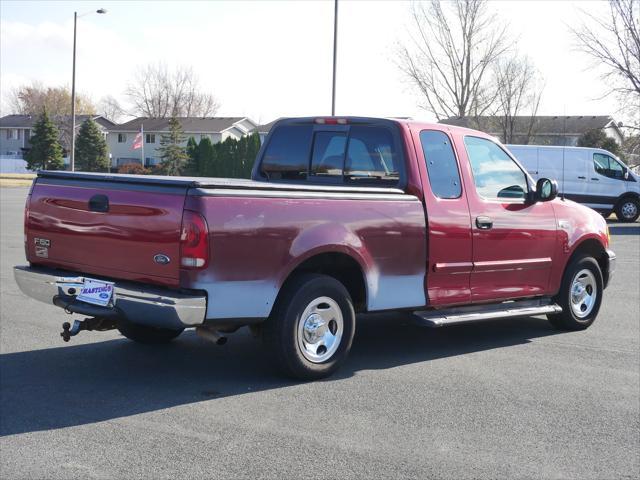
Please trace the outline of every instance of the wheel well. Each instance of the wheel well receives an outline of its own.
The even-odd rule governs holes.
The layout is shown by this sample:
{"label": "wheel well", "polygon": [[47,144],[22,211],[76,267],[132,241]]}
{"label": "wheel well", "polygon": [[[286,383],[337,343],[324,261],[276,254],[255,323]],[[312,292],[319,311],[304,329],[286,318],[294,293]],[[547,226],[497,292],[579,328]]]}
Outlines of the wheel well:
{"label": "wheel well", "polygon": [[359,263],[349,255],[341,253],[322,253],[314,256],[306,260],[299,265],[292,271],[284,282],[283,287],[295,276],[305,273],[317,273],[330,276],[341,282],[348,291],[352,299],[356,312],[366,310],[366,289],[365,278]]}
{"label": "wheel well", "polygon": [[615,207],[619,206],[622,202],[628,199],[632,199],[638,201],[640,201],[640,195],[634,192],[626,192],[619,197],[615,205]]}
{"label": "wheel well", "polygon": [[606,285],[608,278],[608,256],[605,249],[600,242],[595,239],[587,239],[576,247],[576,248],[567,264],[568,266],[576,257],[586,255],[593,257],[597,262],[603,275],[603,279]]}

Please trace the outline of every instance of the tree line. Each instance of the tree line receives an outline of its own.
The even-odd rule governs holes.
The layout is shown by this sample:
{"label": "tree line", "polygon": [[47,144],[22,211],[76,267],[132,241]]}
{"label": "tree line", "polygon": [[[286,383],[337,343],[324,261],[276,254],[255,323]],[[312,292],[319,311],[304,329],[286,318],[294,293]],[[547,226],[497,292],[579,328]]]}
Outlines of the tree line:
{"label": "tree line", "polygon": [[[508,144],[514,140],[516,117],[529,118],[524,133],[530,139],[535,132],[535,121],[544,87],[544,83],[538,70],[527,56],[518,51],[516,39],[497,15],[487,0],[456,0],[450,1],[431,0],[413,3],[409,39],[400,45],[398,53],[398,66],[421,99],[420,106],[440,120],[450,117],[468,117],[475,128],[490,128],[499,130],[503,141]],[[606,95],[615,95],[619,101],[620,112],[628,115],[629,123],[623,126],[629,133],[622,150],[639,150],[640,112],[640,0],[609,0],[609,15],[597,16],[578,11],[578,27],[571,29],[578,48],[588,55],[601,70]],[[487,116],[494,124],[486,126]]]}
{"label": "tree line", "polygon": [[158,166],[151,168],[144,168],[129,166],[123,166],[118,172],[123,173],[134,173],[141,174],[154,173],[177,176],[181,175],[205,177],[250,178],[253,166],[260,147],[260,138],[258,132],[236,139],[230,137],[221,142],[213,143],[208,136],[202,137],[199,142],[192,136],[187,140],[179,121],[173,116],[169,122],[169,131],[161,135],[159,151],[161,162]]}
{"label": "tree line", "polygon": [[[221,105],[214,95],[202,87],[198,75],[191,66],[177,66],[171,70],[164,62],[139,67],[131,77],[123,93],[129,105],[122,105],[113,95],[105,95],[97,102],[87,94],[76,93],[76,114],[101,115],[116,123],[126,116],[141,116],[153,118],[163,118],[193,116],[203,117],[215,115]],[[39,115],[45,108],[49,115],[54,117],[71,115],[71,93],[68,86],[46,86],[38,81],[16,87],[8,92],[8,106],[13,114]]]}
{"label": "tree line", "polygon": [[[193,136],[189,138],[185,145],[186,137],[177,118],[171,116],[168,132],[161,134],[159,152],[161,161],[159,165],[148,168],[138,163],[124,165],[119,168],[118,173],[202,176],[211,177],[250,178],[254,162],[260,147],[260,138],[257,132],[237,140],[231,137],[214,145],[209,137],[203,137],[198,143]],[[30,142],[32,146],[26,157],[27,167],[31,170],[45,169],[50,170],[64,170],[63,151],[57,126],[49,116],[47,110],[43,109],[34,126]],[[75,144],[75,165],[77,171],[98,172],[109,172],[111,168],[106,141],[97,123],[90,116],[80,127]]]}

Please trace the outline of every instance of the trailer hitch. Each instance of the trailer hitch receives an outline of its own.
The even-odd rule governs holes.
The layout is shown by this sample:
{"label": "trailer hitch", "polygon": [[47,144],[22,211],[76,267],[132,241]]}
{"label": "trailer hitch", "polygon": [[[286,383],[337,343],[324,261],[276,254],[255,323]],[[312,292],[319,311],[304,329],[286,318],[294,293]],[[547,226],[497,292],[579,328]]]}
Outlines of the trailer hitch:
{"label": "trailer hitch", "polygon": [[79,332],[84,330],[89,331],[104,331],[111,330],[116,328],[116,323],[114,319],[104,318],[86,318],[83,320],[74,320],[73,326],[68,322],[64,322],[62,326],[63,330],[60,334],[64,341],[68,342],[72,336],[76,336]]}

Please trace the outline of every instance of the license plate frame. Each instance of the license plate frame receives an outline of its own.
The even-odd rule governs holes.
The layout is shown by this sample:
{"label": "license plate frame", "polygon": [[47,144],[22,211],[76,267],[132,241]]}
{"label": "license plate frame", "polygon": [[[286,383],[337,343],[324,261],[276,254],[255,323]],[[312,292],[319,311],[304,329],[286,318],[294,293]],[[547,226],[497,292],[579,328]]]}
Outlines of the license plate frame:
{"label": "license plate frame", "polygon": [[103,307],[110,307],[115,305],[115,284],[112,282],[84,277],[83,281],[77,296],[76,295],[76,300],[82,302]]}

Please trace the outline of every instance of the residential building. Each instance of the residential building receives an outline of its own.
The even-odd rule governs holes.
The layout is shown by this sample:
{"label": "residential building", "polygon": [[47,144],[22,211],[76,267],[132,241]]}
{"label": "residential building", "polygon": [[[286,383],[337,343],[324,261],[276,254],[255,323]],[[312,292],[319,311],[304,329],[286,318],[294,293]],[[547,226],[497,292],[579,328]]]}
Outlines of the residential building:
{"label": "residential building", "polygon": [[[514,136],[507,142],[513,144],[520,144],[570,146],[576,146],[581,135],[591,130],[602,130],[609,137],[615,140],[617,144],[622,144],[623,136],[620,123],[615,122],[611,116],[515,116],[514,120]],[[439,123],[465,127],[483,131],[492,135],[504,142],[505,140],[501,126],[500,117],[490,116],[482,116],[478,117],[451,117],[440,121]]]}
{"label": "residential building", "polygon": [[275,123],[278,119],[276,119],[266,124],[260,125],[256,128],[256,130],[260,136],[260,140],[261,144],[263,144],[269,132]]}
{"label": "residential building", "polygon": [[[161,163],[161,155],[159,150],[162,135],[168,133],[170,118],[154,118],[140,117],[110,128],[107,139],[114,169],[125,164],[136,163],[152,166]],[[198,142],[207,136],[213,143],[221,142],[229,138],[239,139],[255,131],[257,124],[247,117],[180,117],[178,120],[185,135],[184,146],[190,137],[194,137]],[[133,149],[134,138],[143,130],[144,162],[142,155],[142,149]]]}
{"label": "residential building", "polygon": [[[26,163],[24,157],[31,147],[30,141],[34,125],[38,119],[37,115],[15,115],[0,117],[0,171],[4,173],[21,173],[26,172]],[[68,152],[70,148],[71,136],[71,116],[51,116],[60,133],[60,142],[63,148],[65,164],[69,164]],[[76,136],[82,123],[90,117],[97,123],[104,137],[108,138],[109,129],[116,125],[103,116],[95,115],[76,115]]]}

